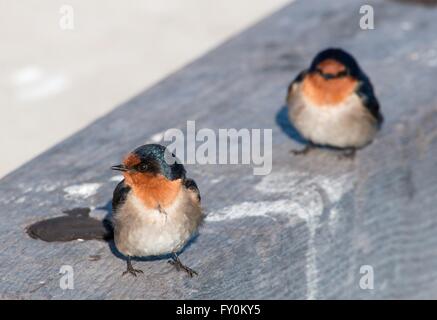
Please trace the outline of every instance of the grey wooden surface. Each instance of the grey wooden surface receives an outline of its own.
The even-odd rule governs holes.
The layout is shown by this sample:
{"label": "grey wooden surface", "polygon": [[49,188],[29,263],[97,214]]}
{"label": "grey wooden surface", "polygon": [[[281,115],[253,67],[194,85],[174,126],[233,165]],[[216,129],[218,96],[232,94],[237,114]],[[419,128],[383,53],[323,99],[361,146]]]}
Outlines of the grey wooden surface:
{"label": "grey wooden surface", "polygon": [[[437,298],[437,95],[436,91],[437,61],[437,9],[428,7],[404,5],[394,1],[365,1],[375,8],[375,30],[359,30],[359,8],[364,2],[353,0],[319,1],[296,1],[115,110],[2,179],[0,185],[0,298],[70,299],[101,298],[272,298],[287,299],[364,298]],[[182,260],[201,274],[192,279],[176,271],[163,260],[134,262],[146,273],[140,278],[120,277],[126,265],[105,242],[95,241],[59,243],[48,243],[29,238],[24,231],[27,225],[46,218],[62,215],[62,210],[91,205],[93,217],[104,217],[116,182],[109,167],[119,162],[123,154],[169,128],[185,128],[186,120],[195,120],[197,128],[271,128],[273,132],[273,172],[267,176],[253,176],[251,166],[224,165],[188,166],[189,175],[197,180],[208,217],[199,237],[181,255]],[[283,108],[286,87],[297,72],[308,65],[313,55],[327,46],[340,46],[355,55],[374,83],[386,121],[377,141],[358,154],[355,161],[340,161],[327,151],[318,151],[302,158],[290,156],[289,150],[300,145],[292,139]],[[74,267],[75,289],[61,290],[59,270],[63,264]],[[374,271],[374,290],[362,290],[359,286],[361,265],[371,265]]]}

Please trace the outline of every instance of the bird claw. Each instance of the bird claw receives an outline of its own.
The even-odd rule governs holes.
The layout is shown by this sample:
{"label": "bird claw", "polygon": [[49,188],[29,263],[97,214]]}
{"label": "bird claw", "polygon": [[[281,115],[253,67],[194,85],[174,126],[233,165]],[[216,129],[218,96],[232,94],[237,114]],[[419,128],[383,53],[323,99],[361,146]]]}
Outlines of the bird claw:
{"label": "bird claw", "polygon": [[179,259],[175,260],[169,260],[168,263],[174,266],[177,270],[177,271],[181,271],[182,270],[186,272],[190,277],[191,279],[195,274],[197,277],[198,273],[196,271],[182,264]]}
{"label": "bird claw", "polygon": [[138,269],[135,269],[131,268],[133,269],[128,269],[122,273],[122,277],[123,276],[128,273],[134,276],[135,277],[137,277],[137,273],[143,274],[144,273],[143,271]]}
{"label": "bird claw", "polygon": [[135,278],[137,275],[137,273],[139,273],[143,274],[143,271],[138,269],[134,269],[131,263],[130,256],[127,261],[127,267],[126,271],[123,272],[122,275],[123,276],[128,273],[134,276]]}

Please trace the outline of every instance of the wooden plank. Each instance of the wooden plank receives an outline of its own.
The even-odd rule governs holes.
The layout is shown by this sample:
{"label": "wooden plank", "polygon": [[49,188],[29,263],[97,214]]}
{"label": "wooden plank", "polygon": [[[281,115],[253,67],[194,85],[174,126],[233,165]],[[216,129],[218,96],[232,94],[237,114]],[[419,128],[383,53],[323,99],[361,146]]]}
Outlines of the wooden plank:
{"label": "wooden plank", "polygon": [[[281,299],[342,298],[437,298],[437,170],[437,98],[435,94],[435,76],[437,68],[436,9],[381,0],[367,1],[375,10],[375,30],[364,31],[359,28],[359,9],[363,2],[356,0],[323,1],[313,0],[293,3],[110,113],[1,180],[0,187],[1,222],[0,229],[0,298],[122,299],[135,298],[277,298]],[[199,184],[208,218],[199,236],[182,254],[182,260],[200,272],[199,277],[192,279],[175,271],[163,260],[134,262],[146,272],[143,278],[120,278],[125,265],[112,246],[102,241],[49,243],[32,239],[25,234],[25,227],[32,223],[76,207],[92,207],[91,215],[100,218],[106,215],[115,183],[109,168],[127,152],[169,128],[185,128],[187,120],[195,120],[197,128],[271,128],[273,132],[273,172],[266,176],[254,176],[250,166],[224,165],[188,166],[189,173]],[[285,88],[299,70],[307,66],[315,53],[328,46],[342,47],[354,54],[373,81],[386,119],[382,132],[373,144],[358,154],[354,162],[342,161],[322,150],[303,158],[293,157],[288,151],[299,144],[290,138],[290,131],[284,111]],[[59,286],[61,265],[71,265],[74,269],[74,290],[62,290]],[[372,265],[375,277],[373,290],[362,290],[359,285],[362,265]]]}

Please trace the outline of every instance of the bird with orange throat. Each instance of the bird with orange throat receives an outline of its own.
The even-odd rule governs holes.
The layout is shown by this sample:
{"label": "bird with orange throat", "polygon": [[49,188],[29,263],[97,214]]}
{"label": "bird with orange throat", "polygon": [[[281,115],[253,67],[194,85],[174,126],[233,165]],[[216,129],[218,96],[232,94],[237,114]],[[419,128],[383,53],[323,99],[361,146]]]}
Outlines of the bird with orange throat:
{"label": "bird with orange throat", "polygon": [[289,86],[287,99],[289,119],[297,130],[308,142],[305,148],[301,150],[293,150],[293,154],[306,154],[315,147],[325,146],[340,150],[343,157],[354,157],[355,151],[369,144],[377,133],[383,121],[378,101],[374,93],[373,87],[369,79],[359,66],[355,59],[348,53],[340,49],[328,49],[319,53],[313,60],[309,69],[302,71]]}
{"label": "bird with orange throat", "polygon": [[181,263],[178,254],[196,233],[204,217],[200,204],[200,193],[195,181],[186,177],[186,170],[176,157],[163,146],[156,144],[148,144],[139,147],[127,155],[120,165],[112,166],[111,169],[121,171],[124,177],[114,190],[112,203],[113,211],[114,239],[117,250],[127,257],[127,269],[122,275],[129,273],[135,276],[143,271],[134,269],[131,262],[132,257],[161,256],[170,254],[172,258],[169,262],[179,270],[185,270],[190,277],[198,273]]}

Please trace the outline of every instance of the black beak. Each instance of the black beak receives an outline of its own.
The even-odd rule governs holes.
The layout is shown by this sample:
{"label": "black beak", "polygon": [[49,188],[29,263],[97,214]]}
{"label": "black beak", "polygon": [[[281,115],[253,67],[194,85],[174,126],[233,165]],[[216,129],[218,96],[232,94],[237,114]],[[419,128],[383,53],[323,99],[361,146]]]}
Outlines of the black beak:
{"label": "black beak", "polygon": [[124,172],[129,170],[123,165],[121,164],[119,165],[115,165],[110,168],[113,170],[122,171]]}

